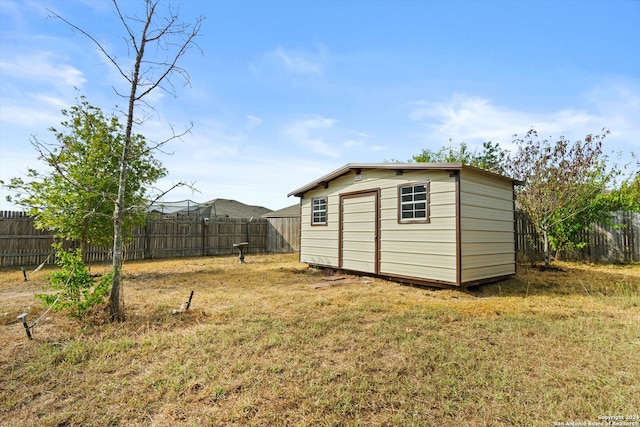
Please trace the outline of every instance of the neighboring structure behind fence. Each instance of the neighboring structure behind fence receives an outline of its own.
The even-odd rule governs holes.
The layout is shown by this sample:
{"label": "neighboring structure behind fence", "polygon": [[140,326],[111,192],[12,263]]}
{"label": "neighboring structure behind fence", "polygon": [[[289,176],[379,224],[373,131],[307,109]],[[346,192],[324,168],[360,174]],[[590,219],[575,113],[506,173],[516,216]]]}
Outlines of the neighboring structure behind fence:
{"label": "neighboring structure behind fence", "polygon": [[[213,218],[209,220],[148,219],[146,225],[135,230],[133,239],[127,246],[125,257],[129,260],[225,255],[235,255],[239,252],[233,247],[233,243],[250,242],[245,253],[294,252],[299,251],[300,229],[300,217],[280,217],[276,218],[243,219],[235,218]],[[627,263],[640,261],[640,213],[616,212],[614,226],[595,225],[591,231],[584,233],[590,243],[581,250],[561,254],[561,259],[587,260],[599,262]],[[44,262],[53,263],[51,244],[54,240],[50,233],[34,229],[32,218],[21,212],[0,212],[0,266],[34,266]],[[524,214],[516,213],[516,245],[518,261],[542,260],[542,244],[533,227]],[[89,262],[109,262],[111,258],[111,248],[90,247],[85,248],[85,259]]]}

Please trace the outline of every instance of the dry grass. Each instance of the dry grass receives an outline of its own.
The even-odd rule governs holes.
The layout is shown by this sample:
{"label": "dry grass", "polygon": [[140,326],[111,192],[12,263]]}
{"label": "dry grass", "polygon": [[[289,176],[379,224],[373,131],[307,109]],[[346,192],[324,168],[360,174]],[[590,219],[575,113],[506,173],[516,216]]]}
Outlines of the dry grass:
{"label": "dry grass", "polygon": [[[291,425],[308,426],[361,425],[436,426],[552,425],[556,422],[597,422],[599,416],[638,415],[640,401],[640,265],[620,267],[571,264],[559,264],[563,271],[545,272],[522,265],[515,279],[466,291],[428,289],[404,286],[379,279],[350,277],[354,282],[315,289],[309,285],[321,281],[326,272],[309,269],[293,255],[247,256],[247,264],[239,265],[234,257],[127,263],[124,295],[128,320],[120,325],[103,322],[104,313],[94,313],[90,321],[78,322],[56,312],[34,330],[35,339],[29,342],[15,316],[32,305],[31,321],[42,311],[32,295],[40,289],[47,271],[37,273],[30,282],[23,282],[21,271],[0,271],[0,338],[4,344],[0,352],[0,423],[4,425],[76,426],[135,425],[171,426],[230,425]],[[172,315],[193,289],[195,293],[190,311]],[[106,267],[92,266],[96,272]]]}

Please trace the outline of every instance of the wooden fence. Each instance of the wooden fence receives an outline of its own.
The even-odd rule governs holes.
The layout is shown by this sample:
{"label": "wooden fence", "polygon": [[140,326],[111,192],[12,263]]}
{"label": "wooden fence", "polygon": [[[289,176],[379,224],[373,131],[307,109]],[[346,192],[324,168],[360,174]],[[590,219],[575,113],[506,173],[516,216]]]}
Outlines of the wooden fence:
{"label": "wooden fence", "polygon": [[[145,226],[135,229],[133,239],[127,244],[125,256],[128,260],[225,255],[237,254],[234,243],[249,242],[246,253],[285,252],[295,252],[300,250],[300,218],[241,219],[235,218],[213,218],[208,221],[202,220],[148,219]],[[589,244],[580,250],[561,254],[561,259],[586,260],[597,262],[627,263],[640,261],[640,213],[616,212],[613,226],[597,224],[583,236]],[[0,266],[33,266],[45,262],[52,263],[52,248],[53,238],[50,233],[35,229],[32,218],[27,217],[24,213],[0,212]],[[524,213],[518,212],[516,216],[516,237],[517,257],[519,261],[542,260],[542,242]],[[84,250],[86,262],[110,262],[112,249],[89,246]]]}
{"label": "wooden fence", "polygon": [[[244,253],[283,252],[295,252],[296,242],[290,242],[291,237],[286,230],[296,226],[291,224],[281,230],[266,219],[213,218],[209,220],[148,219],[144,226],[134,230],[133,237],[127,244],[125,250],[125,259],[131,260],[224,255],[239,254],[232,244],[244,242],[250,243]],[[53,262],[51,245],[55,240],[50,233],[35,229],[32,218],[19,214],[0,212],[0,266],[30,266]],[[111,248],[91,246],[84,248],[85,262],[109,262],[111,258]],[[72,246],[74,242],[65,242],[65,246]]]}
{"label": "wooden fence", "polygon": [[279,253],[296,252],[300,249],[300,217],[284,217],[282,218],[268,218],[267,237],[267,244],[266,251]]}
{"label": "wooden fence", "polygon": [[[590,230],[584,230],[580,238],[587,245],[580,249],[560,252],[560,259],[567,260],[580,260],[596,262],[617,263],[627,263],[640,261],[640,213],[620,211],[613,213],[613,220],[611,226],[596,222]],[[517,257],[519,261],[539,261],[543,259],[543,242],[524,212],[517,211],[516,216],[516,237]]]}

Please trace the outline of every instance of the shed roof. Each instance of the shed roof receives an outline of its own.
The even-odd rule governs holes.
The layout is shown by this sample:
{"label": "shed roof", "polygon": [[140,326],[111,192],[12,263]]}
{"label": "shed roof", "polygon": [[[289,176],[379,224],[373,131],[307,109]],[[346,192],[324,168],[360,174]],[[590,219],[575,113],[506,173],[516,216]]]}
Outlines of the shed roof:
{"label": "shed roof", "polygon": [[473,170],[499,178],[508,180],[516,183],[517,181],[509,177],[458,162],[452,163],[432,163],[417,162],[413,163],[349,163],[320,178],[319,178],[304,186],[288,194],[288,196],[295,196],[300,197],[306,192],[317,187],[326,185],[330,181],[348,173],[352,171],[359,173],[365,170],[373,170],[375,169],[401,171],[422,170],[434,170],[457,171],[464,169],[468,169]]}

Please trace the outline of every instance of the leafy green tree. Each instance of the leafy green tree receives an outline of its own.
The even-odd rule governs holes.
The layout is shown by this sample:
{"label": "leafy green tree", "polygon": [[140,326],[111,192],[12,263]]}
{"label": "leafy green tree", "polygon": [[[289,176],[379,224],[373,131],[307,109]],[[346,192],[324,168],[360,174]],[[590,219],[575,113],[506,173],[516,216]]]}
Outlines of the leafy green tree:
{"label": "leafy green tree", "polygon": [[630,174],[621,184],[620,187],[612,191],[607,197],[607,202],[615,208],[612,210],[623,210],[633,212],[640,212],[640,162],[636,162],[635,171]]}
{"label": "leafy green tree", "polygon": [[[589,235],[583,232],[589,229],[597,222],[608,225],[613,225],[613,211],[627,211],[640,212],[640,174],[636,171],[634,175],[623,180],[621,184],[613,189],[607,189],[592,198],[589,204],[584,210],[568,220],[554,222],[549,238],[551,247],[556,253],[556,258],[560,257],[560,250],[582,248],[589,243],[583,239]],[[612,173],[612,177],[623,171],[615,169]]]}
{"label": "leafy green tree", "polygon": [[607,220],[615,207],[606,200],[609,186],[613,184],[620,171],[616,166],[607,168],[607,159],[602,150],[602,142],[609,132],[605,129],[601,135],[587,135],[583,141],[570,142],[562,136],[553,142],[539,139],[536,131],[532,128],[525,136],[514,140],[517,150],[509,163],[510,175],[524,182],[524,185],[517,187],[516,198],[518,204],[529,216],[543,242],[545,267],[550,266],[550,250],[559,251],[575,243],[575,235],[596,221]]}
{"label": "leafy green tree", "polygon": [[471,151],[466,143],[462,142],[458,148],[451,145],[444,147],[437,151],[427,149],[423,149],[421,153],[412,157],[409,162],[445,163],[458,162],[501,174],[505,172],[505,167],[508,156],[508,152],[500,148],[498,143],[495,144],[489,141],[483,143],[483,148],[479,153],[476,151]]}
{"label": "leafy green tree", "polygon": [[[126,33],[124,40],[133,57],[132,61],[120,60],[113,54],[109,53],[104,45],[86,31],[50,10],[51,15],[64,22],[91,40],[126,82],[127,90],[122,96],[126,101],[126,123],[123,142],[123,148],[119,158],[119,167],[117,175],[118,191],[114,204],[113,217],[114,230],[113,239],[113,283],[110,296],[110,309],[111,319],[117,321],[125,321],[125,315],[120,296],[121,282],[121,272],[124,261],[124,245],[123,234],[125,213],[132,207],[127,204],[126,193],[130,177],[129,164],[135,160],[133,129],[134,123],[141,124],[142,120],[136,119],[136,114],[145,108],[153,108],[147,103],[148,95],[158,89],[173,94],[172,76],[178,75],[184,79],[185,83],[189,83],[189,76],[186,70],[178,65],[178,60],[193,46],[197,47],[195,41],[204,18],[197,18],[193,26],[180,21],[177,11],[168,6],[164,16],[160,10],[158,0],[144,0],[144,15],[128,17],[121,11],[117,0],[113,0],[116,13]],[[156,149],[168,141],[181,136],[174,134],[171,138],[157,144]]]}
{"label": "leafy green tree", "polygon": [[[6,187],[17,193],[10,200],[28,210],[37,228],[51,230],[57,238],[80,242],[81,249],[87,245],[110,246],[114,243],[113,207],[118,194],[118,182],[114,178],[118,172],[124,144],[124,130],[116,116],[106,117],[100,109],[89,104],[82,96],[78,103],[62,113],[66,118],[61,124],[61,128],[50,128],[58,142],[48,145],[33,136],[31,142],[48,168],[49,173],[40,173],[34,169],[28,169],[27,178],[12,178]],[[143,135],[132,135],[130,144],[131,160],[128,164],[128,179],[125,194],[125,202],[129,208],[123,216],[124,230],[128,230],[144,222],[148,192],[147,188],[168,173],[152,155]]]}

